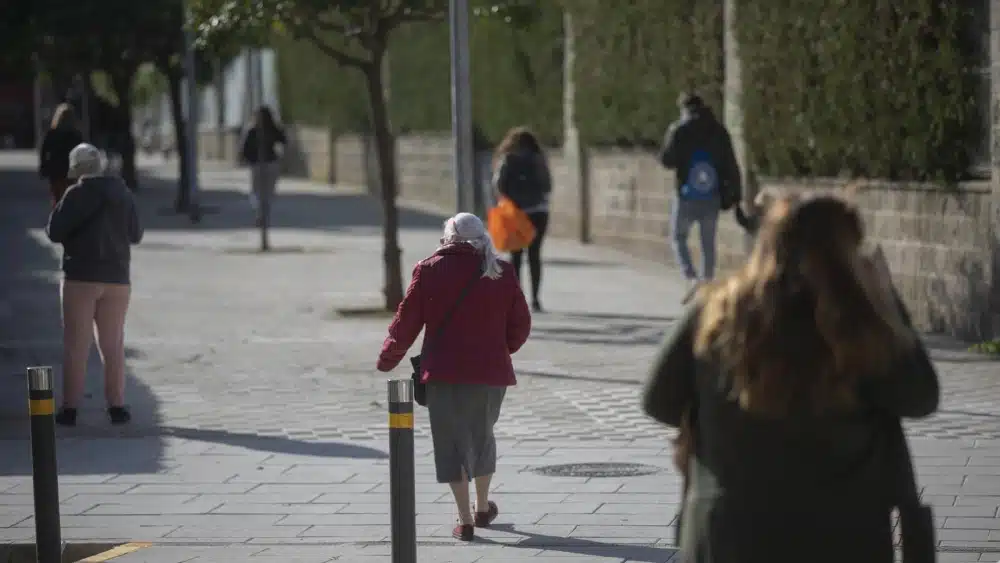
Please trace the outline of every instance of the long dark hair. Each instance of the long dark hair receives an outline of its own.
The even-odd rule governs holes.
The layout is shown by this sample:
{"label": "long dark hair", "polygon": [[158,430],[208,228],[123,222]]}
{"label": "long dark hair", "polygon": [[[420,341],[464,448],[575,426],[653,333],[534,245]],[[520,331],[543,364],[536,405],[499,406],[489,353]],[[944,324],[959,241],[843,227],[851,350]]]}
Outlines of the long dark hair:
{"label": "long dark hair", "polygon": [[256,110],[253,126],[260,130],[273,134],[279,130],[279,126],[274,118],[273,113],[269,106],[263,105]]}
{"label": "long dark hair", "polygon": [[494,164],[499,163],[505,155],[515,152],[529,152],[534,153],[544,158],[544,151],[536,136],[526,126],[519,126],[510,129],[506,134],[504,138],[495,149],[494,160]]}
{"label": "long dark hair", "polygon": [[55,108],[50,124],[50,129],[68,130],[76,128],[76,119],[73,107],[68,103],[61,103]]}
{"label": "long dark hair", "polygon": [[793,411],[819,413],[856,406],[858,379],[883,373],[895,356],[914,346],[913,333],[902,318],[890,290],[880,284],[871,262],[862,249],[863,226],[859,211],[845,199],[830,194],[800,198],[787,197],[771,203],[749,261],[738,272],[706,288],[698,295],[703,307],[695,339],[695,354],[720,364],[735,399],[744,410],[762,415],[783,417]]}

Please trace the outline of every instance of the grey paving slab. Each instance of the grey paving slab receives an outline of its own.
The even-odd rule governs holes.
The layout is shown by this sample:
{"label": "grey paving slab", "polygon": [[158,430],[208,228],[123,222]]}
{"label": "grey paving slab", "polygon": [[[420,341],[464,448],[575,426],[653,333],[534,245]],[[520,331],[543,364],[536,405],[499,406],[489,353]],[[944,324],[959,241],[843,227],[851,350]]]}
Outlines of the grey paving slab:
{"label": "grey paving slab", "polygon": [[[378,304],[381,275],[377,203],[339,189],[292,180],[282,181],[272,236],[278,251],[267,257],[252,252],[257,240],[242,194],[246,172],[206,167],[204,201],[215,209],[199,227],[161,211],[170,204],[172,171],[154,163],[139,200],[148,238],[135,250],[133,298],[127,338],[129,398],[137,418],[129,428],[110,428],[102,413],[99,362],[93,357],[80,428],[59,430],[62,511],[68,538],[150,540],[163,544],[144,554],[170,560],[386,561],[388,505],[385,376],[374,372],[374,358],[384,336],[386,319],[344,319],[332,314],[336,306]],[[680,314],[682,286],[675,272],[610,251],[554,240],[547,243],[544,297],[549,312],[535,317],[532,339],[515,360],[520,385],[511,390],[497,431],[499,460],[493,498],[501,505],[500,529],[483,532],[483,543],[458,547],[449,536],[455,516],[447,488],[435,483],[426,412],[416,412],[417,495],[422,561],[668,561],[673,555],[670,524],[679,505],[678,480],[670,467],[670,434],[637,409],[642,378],[662,335]],[[937,509],[941,547],[967,551],[942,554],[954,561],[988,556],[1000,546],[1000,403],[999,364],[960,352],[955,345],[934,340],[931,351],[942,375],[944,402],[940,415],[908,424],[924,499]],[[0,241],[16,251],[0,257],[0,320],[17,319],[17,323],[0,322],[0,386],[24,389],[23,366],[59,362],[58,250],[46,242],[40,226],[47,212],[44,191],[35,185],[31,158],[0,153]],[[0,541],[30,541],[31,484],[23,395],[0,394]],[[530,472],[541,465],[601,461],[639,462],[664,468],[658,476],[616,479],[553,479]],[[406,270],[435,247],[442,218],[407,211],[401,236]],[[226,543],[224,547],[184,544]]]}

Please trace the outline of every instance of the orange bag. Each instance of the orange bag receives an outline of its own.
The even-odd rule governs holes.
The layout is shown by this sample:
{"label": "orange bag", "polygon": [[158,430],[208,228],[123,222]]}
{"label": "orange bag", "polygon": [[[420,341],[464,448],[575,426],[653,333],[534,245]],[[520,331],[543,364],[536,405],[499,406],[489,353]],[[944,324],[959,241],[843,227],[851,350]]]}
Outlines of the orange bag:
{"label": "orange bag", "polygon": [[536,236],[536,231],[527,214],[506,198],[501,198],[496,207],[490,209],[487,218],[489,232],[497,250],[504,252],[515,252],[528,247]]}

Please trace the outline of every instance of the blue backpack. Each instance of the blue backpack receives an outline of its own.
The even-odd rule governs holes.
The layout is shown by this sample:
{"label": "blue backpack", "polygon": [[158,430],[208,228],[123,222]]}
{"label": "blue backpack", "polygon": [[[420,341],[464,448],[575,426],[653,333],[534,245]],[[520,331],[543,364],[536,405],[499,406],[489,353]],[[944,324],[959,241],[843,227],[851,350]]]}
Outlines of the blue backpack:
{"label": "blue backpack", "polygon": [[710,200],[719,197],[720,185],[718,172],[709,153],[703,150],[697,150],[692,154],[685,182],[680,189],[680,197],[684,200]]}

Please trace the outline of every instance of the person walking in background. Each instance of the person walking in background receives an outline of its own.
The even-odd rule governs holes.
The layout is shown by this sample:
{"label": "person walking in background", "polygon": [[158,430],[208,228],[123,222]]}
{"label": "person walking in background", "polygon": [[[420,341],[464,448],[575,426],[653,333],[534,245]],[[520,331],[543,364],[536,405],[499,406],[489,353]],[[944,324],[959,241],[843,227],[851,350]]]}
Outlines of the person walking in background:
{"label": "person walking in background", "polygon": [[[542,306],[539,298],[542,276],[541,250],[549,220],[549,201],[552,188],[552,180],[546,156],[536,136],[524,127],[517,127],[508,131],[505,137],[496,149],[494,159],[494,185],[499,194],[507,198],[526,214],[535,228],[536,234],[527,250],[531,282],[532,307],[535,312],[542,312]],[[523,251],[514,251],[511,256],[516,276],[520,279]]]}
{"label": "person walking in background", "polygon": [[[715,270],[717,221],[721,210],[727,210],[740,201],[742,188],[740,172],[729,132],[697,94],[682,94],[678,100],[682,117],[668,128],[659,160],[666,168],[676,170],[677,197],[673,203],[671,222],[671,239],[677,259],[689,286],[684,300],[688,301],[701,281],[713,279]],[[688,245],[688,239],[691,228],[697,222],[701,241],[702,269],[700,277],[694,266]]]}
{"label": "person walking in background", "polygon": [[[511,357],[527,340],[531,326],[531,313],[511,267],[500,260],[482,221],[473,214],[461,213],[446,221],[440,247],[432,256],[418,263],[414,269],[411,283],[391,325],[377,363],[379,371],[388,372],[397,366],[422,330],[426,329],[418,377],[426,386],[426,403],[430,421],[437,481],[450,484],[460,519],[452,533],[455,538],[465,541],[474,540],[474,527],[488,527],[499,514],[498,506],[489,500],[489,486],[496,469],[497,452],[493,428],[499,417],[507,387],[516,383]],[[475,480],[476,496],[475,510],[470,507],[469,480]]]}
{"label": "person walking in background", "polygon": [[287,138],[283,129],[277,124],[269,107],[261,106],[257,110],[253,124],[244,137],[241,152],[241,160],[251,168],[251,191],[249,195],[251,205],[257,216],[258,226],[263,220],[263,213],[270,211],[264,209],[272,200],[281,171],[281,165],[279,160],[280,152],[287,144]]}
{"label": "person walking in background", "polygon": [[72,149],[83,142],[83,138],[77,126],[73,108],[67,103],[61,103],[56,109],[51,120],[50,127],[43,138],[39,157],[39,173],[42,178],[48,180],[52,205],[56,206],[69,186],[68,174],[69,166],[69,154]]}
{"label": "person walking in background", "polygon": [[76,424],[78,406],[83,396],[88,358],[95,334],[104,369],[107,412],[113,424],[125,424],[132,418],[125,404],[125,362],[124,329],[130,298],[130,246],[141,241],[143,233],[132,193],[118,176],[105,175],[106,160],[102,153],[92,145],[80,144],[68,154],[68,175],[78,181],[66,191],[51,213],[46,230],[50,240],[63,246],[62,268],[64,275],[61,290],[63,322],[63,403],[55,418],[58,424],[72,426]]}
{"label": "person walking in background", "polygon": [[894,559],[891,510],[898,507],[906,551],[934,557],[933,517],[920,503],[900,417],[926,417],[937,409],[940,397],[938,376],[886,271],[863,247],[864,233],[859,211],[842,198],[825,195],[772,202],[748,263],[725,280],[704,286],[655,360],[643,399],[644,410],[659,422],[688,431],[689,456],[681,463],[687,484],[682,507],[679,543],[688,563],[755,563],[808,560],[813,563],[856,561],[891,563]]}

